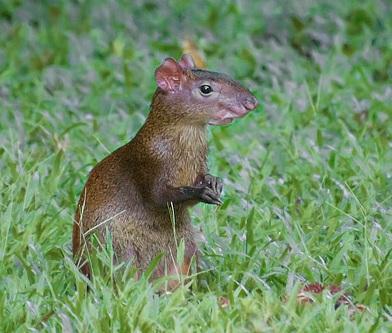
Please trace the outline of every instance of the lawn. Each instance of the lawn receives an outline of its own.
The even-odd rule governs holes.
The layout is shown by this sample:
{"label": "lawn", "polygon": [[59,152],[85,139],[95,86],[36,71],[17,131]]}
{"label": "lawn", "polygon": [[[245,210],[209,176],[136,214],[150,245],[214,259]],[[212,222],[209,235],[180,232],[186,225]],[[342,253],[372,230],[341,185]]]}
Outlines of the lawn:
{"label": "lawn", "polygon": [[[0,8],[0,332],[237,332],[392,332],[392,5],[387,1],[378,0],[352,1],[216,1],[194,2],[182,0],[160,1],[35,1],[1,0]],[[200,204],[192,210],[194,224],[203,230],[206,240],[202,247],[202,270],[183,286],[171,294],[158,295],[156,285],[145,276],[135,281],[133,268],[110,267],[110,248],[100,256],[102,272],[91,282],[86,281],[74,265],[71,252],[72,223],[77,201],[89,171],[102,158],[131,139],[145,119],[155,87],[154,70],[166,56],[180,57],[185,41],[191,41],[210,69],[230,74],[252,90],[261,103],[257,110],[231,125],[209,128],[209,162],[211,173],[224,179],[224,204],[219,208]],[[342,286],[353,304],[362,304],[362,311],[354,311],[354,305],[334,307],[339,296],[323,292],[310,304],[301,305],[296,294],[308,283]]]}

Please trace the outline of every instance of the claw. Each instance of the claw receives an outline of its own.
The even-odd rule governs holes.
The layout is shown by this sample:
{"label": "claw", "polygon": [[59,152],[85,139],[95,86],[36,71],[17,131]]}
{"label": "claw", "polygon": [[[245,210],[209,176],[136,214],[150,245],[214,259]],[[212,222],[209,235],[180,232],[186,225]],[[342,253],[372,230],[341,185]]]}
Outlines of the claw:
{"label": "claw", "polygon": [[200,201],[211,204],[220,205],[224,203],[219,198],[222,191],[223,186],[223,182],[221,178],[207,174],[199,177],[203,178],[197,181],[197,185],[200,190]]}
{"label": "claw", "polygon": [[221,205],[223,204],[223,201],[219,199],[215,201],[217,202],[215,204],[220,206]]}

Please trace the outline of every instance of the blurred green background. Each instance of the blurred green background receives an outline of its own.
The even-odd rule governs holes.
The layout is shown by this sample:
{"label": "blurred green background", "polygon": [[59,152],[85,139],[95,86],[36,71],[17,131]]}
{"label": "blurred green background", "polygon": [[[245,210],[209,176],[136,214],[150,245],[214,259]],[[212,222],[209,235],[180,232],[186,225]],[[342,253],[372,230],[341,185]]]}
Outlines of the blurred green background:
{"label": "blurred green background", "polygon": [[[392,14],[390,1],[202,1],[1,1],[0,11],[0,331],[130,332],[172,331],[235,332],[390,332],[392,328],[392,85]],[[145,119],[155,87],[154,70],[166,56],[180,57],[186,41],[191,42],[209,69],[230,74],[252,90],[262,104],[257,110],[229,126],[212,128],[209,132],[211,172],[225,179],[224,205],[218,209],[201,204],[192,211],[195,224],[204,230],[206,241],[202,248],[205,269],[192,279],[192,290],[182,286],[174,294],[158,296],[145,278],[135,282],[131,270],[118,273],[115,285],[109,273],[96,277],[87,294],[85,281],[73,266],[70,248],[73,215],[78,197],[90,169],[103,157],[132,138]],[[298,304],[296,294],[303,284],[312,282],[341,285],[351,296],[353,304],[364,304],[366,311],[355,311],[355,305],[334,308],[338,296],[320,295],[311,306]]]}

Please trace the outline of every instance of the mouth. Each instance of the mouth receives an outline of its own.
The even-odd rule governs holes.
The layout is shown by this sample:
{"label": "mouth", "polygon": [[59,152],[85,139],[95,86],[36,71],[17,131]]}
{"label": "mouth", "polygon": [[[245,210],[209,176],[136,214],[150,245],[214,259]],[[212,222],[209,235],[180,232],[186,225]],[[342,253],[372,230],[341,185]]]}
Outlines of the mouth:
{"label": "mouth", "polygon": [[239,97],[234,104],[229,103],[221,104],[222,109],[218,110],[211,118],[207,124],[214,125],[225,125],[231,123],[234,119],[243,117],[258,106],[258,101],[252,94],[246,94]]}
{"label": "mouth", "polygon": [[213,118],[209,120],[208,124],[211,125],[226,125],[232,123],[234,119],[240,118],[246,115],[250,110],[248,110],[244,108],[238,108],[226,107],[226,108],[217,113]]}
{"label": "mouth", "polygon": [[234,118],[225,118],[223,119],[212,119],[207,123],[210,125],[226,125],[232,123]]}

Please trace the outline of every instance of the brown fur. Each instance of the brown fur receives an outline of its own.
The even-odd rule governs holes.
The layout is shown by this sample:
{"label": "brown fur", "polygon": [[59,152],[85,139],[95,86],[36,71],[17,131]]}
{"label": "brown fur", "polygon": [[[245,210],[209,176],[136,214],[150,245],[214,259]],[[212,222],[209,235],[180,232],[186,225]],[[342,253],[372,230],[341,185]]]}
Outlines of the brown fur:
{"label": "brown fur", "polygon": [[[87,253],[91,251],[89,239],[95,234],[103,243],[106,230],[110,231],[116,262],[132,261],[141,273],[156,256],[163,254],[163,258],[154,273],[155,277],[173,273],[189,274],[191,259],[197,254],[196,233],[191,224],[188,208],[201,200],[193,191],[207,172],[207,151],[206,126],[211,116],[226,109],[219,108],[220,103],[226,103],[227,109],[237,108],[243,116],[245,110],[241,105],[242,98],[254,98],[248,91],[238,84],[224,76],[209,72],[194,71],[190,67],[193,63],[188,59],[182,63],[189,67],[182,68],[172,60],[156,75],[163,88],[169,87],[177,90],[175,94],[158,88],[154,95],[149,115],[144,125],[130,142],[118,149],[95,166],[91,172],[79,200],[73,230],[73,253],[82,272],[88,276],[92,275],[87,261]],[[221,92],[214,100],[204,100],[194,92],[198,83],[214,79]],[[177,255],[176,250],[181,240],[185,243],[185,258],[182,264],[176,262]],[[175,229],[172,222],[168,203],[172,203],[174,215]],[[180,81],[170,81],[173,75],[178,75]],[[174,286],[178,283],[174,280],[169,284]],[[191,188],[189,193],[182,189]],[[208,203],[216,204],[216,200]]]}
{"label": "brown fur", "polygon": [[[102,227],[95,229],[102,240],[106,228],[111,231],[114,250],[118,261],[132,260],[139,269],[144,270],[152,259],[161,253],[167,254],[154,275],[161,276],[165,270],[165,261],[167,271],[175,273],[173,258],[176,258],[176,242],[174,238],[170,212],[165,202],[159,202],[160,184],[165,183],[174,187],[194,184],[198,176],[207,173],[206,160],[207,149],[205,128],[201,126],[186,126],[179,123],[175,125],[163,122],[152,112],[145,124],[133,140],[110,155],[98,164],[92,171],[79,200],[73,231],[73,254],[80,260],[85,260],[85,255],[80,259],[81,252],[87,253],[85,238],[91,237],[89,230],[102,223]],[[190,218],[186,208],[194,203],[188,202],[174,205],[177,244],[182,238],[185,243],[185,261],[188,266],[197,249],[195,242],[195,232],[190,223]],[[90,275],[89,266],[85,264],[80,267],[84,274]]]}

